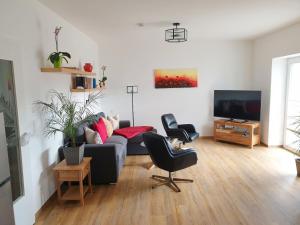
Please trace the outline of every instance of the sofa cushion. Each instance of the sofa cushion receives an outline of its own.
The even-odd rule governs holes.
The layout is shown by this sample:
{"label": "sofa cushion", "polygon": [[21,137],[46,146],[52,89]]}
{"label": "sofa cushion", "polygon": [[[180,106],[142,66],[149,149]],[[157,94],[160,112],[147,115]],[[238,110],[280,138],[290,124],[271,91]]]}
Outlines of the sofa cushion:
{"label": "sofa cushion", "polygon": [[112,136],[113,130],[113,126],[111,122],[107,119],[106,118],[102,118],[105,124],[108,137]]}
{"label": "sofa cushion", "polygon": [[90,125],[87,123],[83,123],[85,124],[80,125],[77,130],[76,138],[76,142],[80,144],[84,143],[85,141],[86,143],[85,134],[85,127],[87,127]]}
{"label": "sofa cushion", "polygon": [[125,145],[126,147],[127,143],[127,139],[121,136],[117,135],[112,135],[112,136],[107,138],[106,143],[117,144]]}
{"label": "sofa cushion", "polygon": [[108,116],[107,119],[112,123],[113,129],[114,130],[119,129],[120,118],[119,115],[114,115],[116,116]]}
{"label": "sofa cushion", "polygon": [[108,136],[107,137],[107,132],[105,124],[103,118],[100,118],[98,122],[93,124],[93,129],[98,132],[101,138],[103,143],[105,143]]}
{"label": "sofa cushion", "polygon": [[102,117],[105,118],[105,114],[103,112],[99,112],[101,113],[95,114],[95,121],[100,121],[98,120]]}
{"label": "sofa cushion", "polygon": [[85,134],[86,142],[89,144],[103,144],[102,140],[98,132],[93,130],[88,127],[85,127]]}

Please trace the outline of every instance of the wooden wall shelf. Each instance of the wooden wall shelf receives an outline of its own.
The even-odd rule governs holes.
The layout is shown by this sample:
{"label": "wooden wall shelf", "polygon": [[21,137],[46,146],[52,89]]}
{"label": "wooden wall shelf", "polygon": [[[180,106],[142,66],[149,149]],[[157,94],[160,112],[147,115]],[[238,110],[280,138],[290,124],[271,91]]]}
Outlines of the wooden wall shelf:
{"label": "wooden wall shelf", "polygon": [[215,120],[214,123],[214,138],[216,141],[218,140],[235,143],[249,146],[249,147],[253,148],[254,145],[259,144],[260,144],[260,123],[258,122],[248,122],[242,123],[224,120]]}
{"label": "wooden wall shelf", "polygon": [[91,92],[101,91],[105,88],[93,88],[91,89],[71,89],[70,91],[74,93],[75,92],[76,93]]}
{"label": "wooden wall shelf", "polygon": [[68,68],[64,67],[58,68],[43,67],[42,69],[41,67],[41,72],[56,73],[61,73],[70,74],[74,76],[78,76],[93,77],[97,74],[96,73],[83,71],[76,68]]}

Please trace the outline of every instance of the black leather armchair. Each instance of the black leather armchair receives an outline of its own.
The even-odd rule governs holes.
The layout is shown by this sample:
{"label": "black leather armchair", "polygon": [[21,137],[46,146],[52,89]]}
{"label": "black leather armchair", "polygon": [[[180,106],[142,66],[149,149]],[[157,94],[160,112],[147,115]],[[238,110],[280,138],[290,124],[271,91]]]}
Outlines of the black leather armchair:
{"label": "black leather armchair", "polygon": [[183,144],[188,143],[186,142],[191,142],[200,136],[198,132],[196,132],[195,127],[191,124],[177,124],[177,122],[174,115],[172,114],[163,114],[161,118],[163,126],[168,137],[172,138],[176,138],[183,142]]}
{"label": "black leather armchair", "polygon": [[171,173],[191,166],[197,164],[197,156],[196,152],[192,149],[183,150],[179,151],[175,151],[171,145],[166,138],[160,135],[154,133],[150,133],[143,134],[144,142],[149,152],[151,158],[154,164],[158,167],[169,172],[169,176],[167,177],[155,175],[151,175],[153,179],[160,182],[159,184],[152,186],[152,188],[162,185],[167,185],[176,192],[180,192],[179,188],[175,182],[177,181],[182,182],[192,182],[194,181],[189,179],[173,178]]}

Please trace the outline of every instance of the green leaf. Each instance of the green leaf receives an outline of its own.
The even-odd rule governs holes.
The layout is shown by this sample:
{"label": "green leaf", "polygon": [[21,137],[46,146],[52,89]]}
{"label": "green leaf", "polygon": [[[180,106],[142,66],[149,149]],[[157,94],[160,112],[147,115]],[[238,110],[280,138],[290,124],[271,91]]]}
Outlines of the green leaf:
{"label": "green leaf", "polygon": [[51,56],[57,53],[58,52],[54,52],[50,54],[48,58],[49,60]]}
{"label": "green leaf", "polygon": [[49,58],[52,64],[53,63],[56,61],[58,61],[60,56],[59,57],[59,53],[55,52],[51,54],[50,54]]}
{"label": "green leaf", "polygon": [[71,55],[67,52],[60,52],[61,55],[66,57],[70,59],[71,59]]}
{"label": "green leaf", "polygon": [[63,58],[68,64],[68,59],[67,61],[66,57],[62,56],[62,60]]}
{"label": "green leaf", "polygon": [[39,105],[44,113],[46,117],[45,130],[45,135],[54,135],[58,132],[62,132],[66,138],[70,139],[74,147],[78,128],[83,123],[87,122],[89,123],[95,121],[94,111],[94,107],[99,105],[97,100],[103,96],[101,92],[89,95],[89,102],[81,104],[77,102],[72,99],[71,95],[66,95],[54,90],[50,91],[51,97],[50,102],[37,101],[35,104]]}

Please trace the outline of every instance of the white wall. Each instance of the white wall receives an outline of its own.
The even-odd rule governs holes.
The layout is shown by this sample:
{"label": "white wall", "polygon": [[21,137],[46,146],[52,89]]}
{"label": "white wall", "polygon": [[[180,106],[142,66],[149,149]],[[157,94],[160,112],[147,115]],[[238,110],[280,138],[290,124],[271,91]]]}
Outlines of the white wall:
{"label": "white wall", "polygon": [[287,76],[287,59],[283,57],[279,58],[274,58],[272,61],[271,82],[270,97],[271,95],[270,102],[270,108],[269,121],[273,121],[269,123],[269,132],[268,136],[269,136],[268,142],[274,145],[283,145],[283,134],[285,118],[284,119],[285,111],[286,94]]}
{"label": "white wall", "polygon": [[[47,100],[47,92],[51,89],[62,91],[68,91],[70,83],[70,76],[61,74],[46,74],[40,72],[40,67],[46,64],[46,56],[54,49],[53,30],[56,25],[63,25],[60,37],[60,49],[68,51],[72,54],[72,59],[69,65],[77,66],[80,59],[107,65],[108,84],[106,96],[103,100],[105,111],[109,113],[120,113],[122,119],[131,119],[130,96],[126,94],[125,86],[129,84],[139,84],[139,94],[135,95],[136,117],[136,125],[148,124],[155,126],[159,132],[163,132],[160,115],[167,112],[171,112],[175,114],[179,122],[189,122],[194,123],[202,136],[212,135],[213,89],[261,89],[263,93],[263,140],[268,143],[270,92],[272,59],[276,57],[298,53],[300,49],[300,24],[288,28],[256,40],[254,45],[253,66],[253,81],[251,86],[252,58],[252,43],[247,41],[214,41],[190,39],[187,43],[173,44],[164,42],[159,33],[143,31],[124,34],[116,33],[100,41],[100,50],[101,60],[98,59],[97,44],[60,17],[40,4],[33,0],[9,0],[0,6],[0,52],[7,52],[11,59],[15,59],[15,71],[20,128],[21,135],[27,132],[31,134],[30,143],[22,148],[22,153],[24,169],[26,201],[19,200],[15,205],[17,224],[32,224],[35,213],[54,191],[54,182],[51,169],[57,158],[57,149],[61,142],[61,137],[49,139],[42,136],[42,126],[41,116],[32,104],[35,100]],[[173,89],[154,89],[153,70],[157,68],[197,68],[199,72],[199,88]]]}
{"label": "white wall", "polygon": [[[139,85],[139,93],[134,96],[135,100],[135,115],[136,125],[151,125],[158,128],[159,133],[164,133],[160,119],[160,116],[165,113],[174,113],[179,123],[194,123],[201,136],[211,136],[213,124],[213,89],[247,89],[251,87],[250,82],[252,59],[252,43],[247,41],[219,41],[195,40],[191,39],[185,43],[168,43],[164,41],[163,30],[157,29],[158,33],[152,30],[148,32],[146,28],[137,32],[129,32],[125,35],[117,34],[110,36],[99,44],[99,51],[101,58],[101,63],[107,65],[108,87],[104,105],[106,113],[119,113],[122,119],[131,119],[131,99],[130,95],[126,94],[126,85],[135,84]],[[198,88],[154,89],[154,79],[153,70],[159,68],[197,68],[199,73],[198,82]]]}
{"label": "white wall", "polygon": [[61,136],[49,139],[43,136],[43,129],[42,116],[38,110],[32,105],[35,100],[46,100],[48,96],[47,93],[50,89],[61,91],[69,92],[70,82],[70,76],[63,74],[48,74],[40,72],[40,67],[47,64],[47,55],[55,49],[53,30],[58,25],[63,26],[60,36],[60,49],[70,52],[72,56],[69,66],[78,66],[79,60],[87,61],[98,62],[98,49],[97,44],[66,21],[34,0],[10,0],[1,3],[0,12],[0,58],[14,59],[14,67],[18,107],[20,134],[29,133],[31,136],[28,145],[22,147],[22,153],[25,189],[25,197],[20,199],[14,204],[16,220],[17,224],[24,225],[34,224],[34,214],[53,193],[55,189],[52,168],[57,159],[57,151],[58,147],[62,142]]}
{"label": "white wall", "polygon": [[[279,145],[283,144],[282,139],[283,132],[281,123],[283,118],[283,111],[275,107],[282,107],[282,105],[278,104],[273,105],[274,107],[270,112],[271,96],[272,63],[272,59],[284,56],[296,54],[300,52],[300,44],[299,40],[300,32],[300,24],[296,24],[289,27],[255,40],[254,44],[253,57],[254,61],[253,66],[253,89],[260,89],[263,91],[262,102],[263,107],[262,110],[262,122],[263,126],[262,137],[263,142],[269,145]],[[276,102],[276,95],[273,95],[274,99],[274,102]],[[282,137],[279,139],[276,137]]]}

